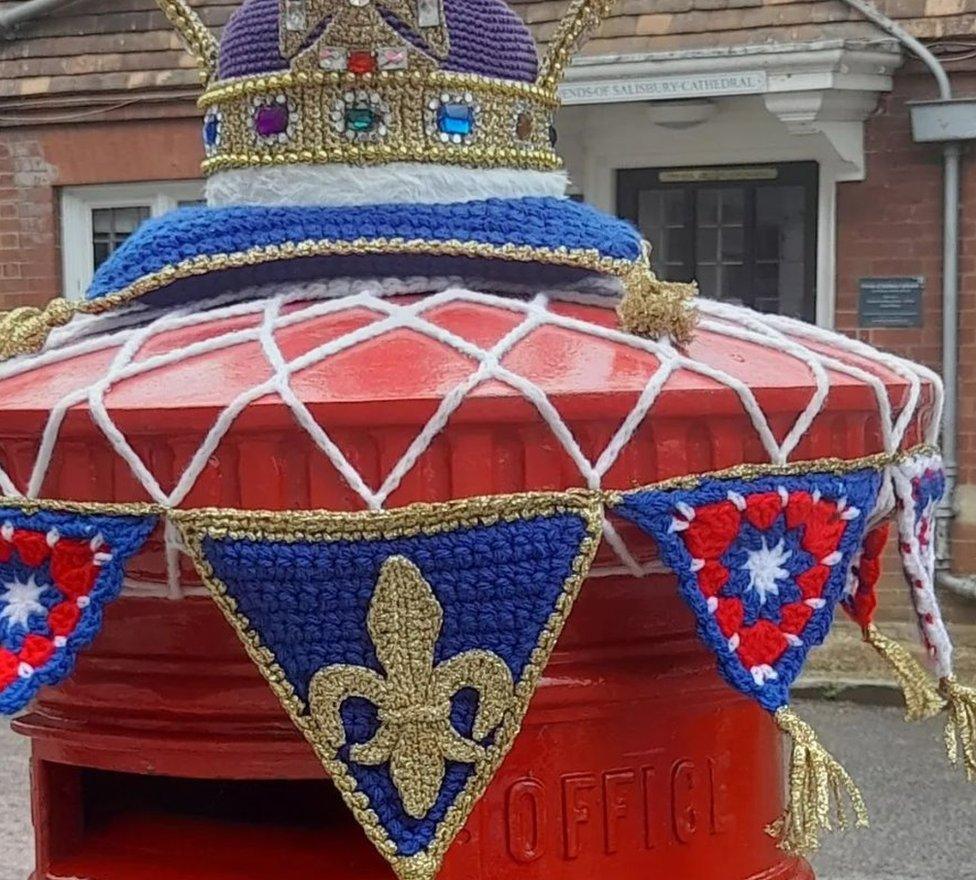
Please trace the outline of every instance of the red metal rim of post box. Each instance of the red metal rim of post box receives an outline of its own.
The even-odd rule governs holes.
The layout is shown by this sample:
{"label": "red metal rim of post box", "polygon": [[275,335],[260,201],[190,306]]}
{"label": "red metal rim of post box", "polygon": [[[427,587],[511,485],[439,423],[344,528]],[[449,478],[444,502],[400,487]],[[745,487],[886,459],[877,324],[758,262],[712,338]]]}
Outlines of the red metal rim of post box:
{"label": "red metal rim of post box", "polygon": [[[37,834],[37,880],[63,875],[108,880],[265,880],[272,876],[383,878],[392,874],[344,811],[329,782],[211,602],[200,594],[188,566],[182,567],[183,601],[167,600],[161,542],[158,535],[131,567],[128,591],[108,612],[103,632],[68,684],[42,695],[15,727],[33,739],[33,813]],[[782,809],[781,737],[765,712],[721,683],[667,574],[606,574],[614,559],[604,550],[563,635],[509,757],[448,855],[443,879],[510,880],[666,877],[681,880],[798,880],[813,877],[807,865],[779,851],[763,829]],[[371,485],[377,485],[453,385],[472,368],[461,355],[402,327],[294,376],[291,386]],[[388,507],[417,501],[581,485],[581,476],[532,405],[509,385],[491,379],[469,396],[388,500]],[[268,395],[240,414],[182,506],[361,509],[361,503],[304,434],[280,399]],[[108,392],[106,407],[162,486],[171,486],[225,402],[269,371],[256,343],[251,342],[126,379]],[[682,369],[674,374],[602,485],[617,488],[768,459],[735,393],[705,375]],[[636,402],[657,364],[651,354],[563,327],[542,325],[507,352],[502,362],[542,388],[589,456],[596,457]],[[0,380],[2,463],[15,480],[26,482],[48,412],[68,390],[100,377],[113,353],[110,349]],[[111,449],[82,401],[66,413],[41,496],[90,501],[146,501],[145,491]],[[805,364],[771,347],[702,330],[687,354],[748,383],[775,432],[784,434],[813,391]],[[829,395],[792,458],[857,457],[883,450],[875,397],[868,384],[831,370]],[[487,349],[513,327],[513,314],[482,304],[457,301],[425,317]],[[360,308],[291,326],[277,338],[286,358],[371,320]],[[866,358],[833,352],[881,379],[896,411],[908,394],[905,379]],[[230,326],[197,326],[154,336],[141,358]],[[605,308],[563,304],[560,313],[607,328],[615,319]],[[930,406],[923,405],[905,437],[905,446],[921,441]],[[642,562],[650,559],[648,543],[622,531]],[[260,316],[232,319],[244,328]]]}

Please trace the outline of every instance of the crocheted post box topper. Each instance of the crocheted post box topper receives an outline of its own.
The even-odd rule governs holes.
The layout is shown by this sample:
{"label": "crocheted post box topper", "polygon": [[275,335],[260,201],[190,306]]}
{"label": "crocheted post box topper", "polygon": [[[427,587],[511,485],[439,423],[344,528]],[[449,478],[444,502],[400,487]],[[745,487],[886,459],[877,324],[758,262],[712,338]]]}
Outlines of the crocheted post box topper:
{"label": "crocheted post box topper", "polygon": [[[146,538],[155,515],[164,516],[169,592],[180,595],[180,551],[189,553],[218,605],[378,849],[404,879],[429,880],[511,745],[602,536],[632,577],[648,573],[603,511],[628,517],[654,540],[728,682],[768,710],[793,741],[788,807],[770,829],[790,851],[812,850],[829,822],[830,798],[848,794],[859,824],[865,808],[850,777],[789,707],[789,692],[811,649],[822,642],[840,601],[896,669],[912,718],[948,708],[947,747],[976,774],[976,699],[952,676],[951,649],[933,591],[932,510],[943,488],[938,463],[918,411],[941,394],[938,378],[923,368],[791,320],[713,301],[689,305],[691,288],[654,279],[647,245],[630,225],[567,198],[551,125],[566,64],[612,6],[610,0],[574,0],[540,61],[527,29],[500,0],[245,0],[217,41],[184,0],[158,0],[201,68],[207,203],[147,222],[100,267],[85,298],[0,314],[0,361],[0,383],[91,355],[108,363],[106,375],[55,398],[25,483],[2,457],[0,486],[10,505],[0,538],[0,710],[18,710],[41,683],[56,683],[97,628],[102,605],[120,590],[123,564]],[[293,378],[333,356],[398,336],[423,338],[477,363],[457,380],[389,472],[374,483],[316,416]],[[383,510],[465,400],[493,380],[522,395],[578,470],[563,492],[503,496]],[[303,437],[328,459],[365,512],[197,510],[190,499],[240,414],[276,395]],[[178,479],[162,478],[113,419],[106,397],[115,385],[194,358],[235,358],[237,344],[259,348],[271,375],[233,392]],[[692,373],[709,380],[748,417],[768,462],[619,492],[603,489],[662,397]],[[546,383],[521,368],[512,352],[557,329],[657,364],[602,452],[575,436]],[[154,504],[111,508],[41,500],[66,411],[81,403]],[[867,530],[888,515],[892,492],[898,499],[899,544],[939,689],[872,625],[883,532]],[[865,459],[798,461],[794,454],[826,406],[838,376],[876,402],[881,441]],[[814,390],[785,435],[761,406],[755,378],[703,353],[712,338],[804,364]],[[471,305],[513,323],[491,344],[457,333],[438,311]],[[281,342],[289,327],[315,341],[305,351]],[[906,403],[895,410],[891,382],[904,383]],[[617,310],[598,319],[579,317],[602,306]],[[699,344],[686,346],[700,313]]]}

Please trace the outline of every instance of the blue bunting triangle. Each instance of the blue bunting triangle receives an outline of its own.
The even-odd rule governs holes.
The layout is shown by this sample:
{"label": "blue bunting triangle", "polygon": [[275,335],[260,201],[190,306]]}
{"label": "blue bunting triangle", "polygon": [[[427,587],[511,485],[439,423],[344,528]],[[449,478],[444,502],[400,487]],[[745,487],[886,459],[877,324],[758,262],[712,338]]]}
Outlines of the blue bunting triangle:
{"label": "blue bunting triangle", "polygon": [[104,606],[117,597],[122,587],[125,563],[142,547],[156,523],[156,516],[101,514],[65,508],[26,509],[7,505],[0,507],[0,713],[11,714],[24,708],[42,685],[56,685],[72,672],[77,654],[94,640],[101,627]]}
{"label": "blue bunting triangle", "polygon": [[364,514],[297,514],[198,513],[181,519],[186,542],[205,582],[296,725],[309,740],[366,833],[402,878],[434,877],[445,852],[513,742],[539,678],[593,558],[602,526],[600,500],[589,495],[541,494],[482,499]]}
{"label": "blue bunting triangle", "polygon": [[789,689],[799,674],[810,649],[824,641],[879,492],[882,477],[877,470],[867,469],[844,473],[818,473],[737,479],[705,478],[689,488],[641,489],[625,494],[615,511],[638,525],[657,542],[663,561],[677,574],[681,594],[696,617],[700,638],[717,656],[720,671],[729,683],[773,712],[789,703]]}

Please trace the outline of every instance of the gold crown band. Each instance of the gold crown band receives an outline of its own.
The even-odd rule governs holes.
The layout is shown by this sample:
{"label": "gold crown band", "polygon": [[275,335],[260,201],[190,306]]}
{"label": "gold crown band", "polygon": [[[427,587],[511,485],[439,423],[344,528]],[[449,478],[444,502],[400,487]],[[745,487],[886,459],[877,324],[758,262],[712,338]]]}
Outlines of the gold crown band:
{"label": "gold crown band", "polygon": [[[553,148],[552,117],[558,102],[555,94],[536,85],[440,71],[382,71],[359,76],[345,71],[299,71],[213,84],[200,99],[200,106],[206,109],[204,173],[230,168],[305,163],[381,164],[398,161],[547,170],[559,169],[563,164]],[[456,113],[447,132],[442,129],[444,113]]]}

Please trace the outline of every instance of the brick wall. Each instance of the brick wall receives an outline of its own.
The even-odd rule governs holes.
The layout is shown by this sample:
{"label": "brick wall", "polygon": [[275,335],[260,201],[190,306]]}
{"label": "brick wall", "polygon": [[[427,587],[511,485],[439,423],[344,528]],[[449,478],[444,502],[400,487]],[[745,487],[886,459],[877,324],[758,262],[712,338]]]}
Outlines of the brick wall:
{"label": "brick wall", "polygon": [[[837,196],[837,327],[876,346],[922,362],[941,373],[943,164],[941,147],[913,143],[907,102],[936,96],[931,75],[910,65],[896,77],[894,90],[884,97],[865,129],[866,180],[840,184]],[[964,152],[962,167],[960,292],[961,300],[961,334],[960,471],[959,514],[953,526],[954,567],[959,571],[976,571],[976,444],[976,156]],[[858,281],[862,276],[925,275],[924,326],[920,329],[886,329],[860,330],[857,326]],[[878,618],[884,629],[912,645],[914,641],[905,588],[892,540],[881,585]],[[886,669],[859,650],[854,629],[842,623],[830,640],[832,648],[817,659],[813,668],[822,672],[849,670],[853,661],[866,674],[888,675]],[[958,647],[958,662],[967,671],[976,670],[976,606],[944,592],[941,599]],[[956,95],[976,95],[976,72],[953,70],[952,81]]]}
{"label": "brick wall", "polygon": [[57,219],[54,191],[57,172],[45,158],[42,144],[34,134],[18,132],[5,137],[0,144],[0,310],[16,305],[29,304],[39,305],[46,301],[59,287]]}
{"label": "brick wall", "polygon": [[[907,102],[935,96],[933,79],[926,72],[911,67],[896,77],[894,91],[885,96],[865,132],[866,180],[838,186],[837,296],[837,327],[877,346],[922,362],[941,372],[943,163],[940,146],[915,144],[912,140]],[[976,569],[976,310],[976,162],[971,154],[964,153],[962,166],[960,292],[961,301],[960,352],[961,387],[959,452],[960,514],[955,525],[956,566],[966,570]],[[925,275],[924,326],[920,329],[858,330],[857,325],[858,279],[863,276],[910,275]],[[956,70],[951,73],[956,95],[976,95],[976,71]]]}
{"label": "brick wall", "polygon": [[17,305],[38,305],[61,293],[59,190],[64,186],[198,178],[201,155],[198,120],[177,118],[171,119],[135,120],[71,126],[39,126],[5,130],[0,145],[0,310]]}

